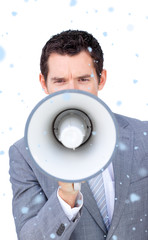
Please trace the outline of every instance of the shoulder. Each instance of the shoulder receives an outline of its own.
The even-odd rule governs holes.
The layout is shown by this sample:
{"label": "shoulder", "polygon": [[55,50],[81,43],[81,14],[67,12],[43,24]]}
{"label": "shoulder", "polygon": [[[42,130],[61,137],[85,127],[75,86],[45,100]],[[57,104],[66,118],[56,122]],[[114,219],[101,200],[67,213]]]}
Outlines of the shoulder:
{"label": "shoulder", "polygon": [[16,141],[13,145],[14,146],[17,148],[22,149],[26,148],[25,144],[25,140],[24,137]]}
{"label": "shoulder", "polygon": [[116,119],[118,124],[123,127],[125,128],[126,127],[130,127],[134,131],[138,132],[139,131],[145,131],[144,133],[148,135],[148,121],[144,121],[137,119],[121,115],[117,114],[114,114],[115,118]]}
{"label": "shoulder", "polygon": [[27,150],[24,137],[14,143],[11,147],[10,145],[10,152],[12,148],[12,150],[15,150],[19,152],[23,155],[25,155],[27,151],[25,150]]}
{"label": "shoulder", "polygon": [[130,134],[131,138],[131,142],[132,141],[134,145],[134,149],[140,149],[138,150],[144,154],[148,155],[148,121],[142,121],[137,119],[124,116],[116,114],[115,115],[115,116],[117,123],[119,126],[119,131],[122,132],[127,132],[132,134]]}
{"label": "shoulder", "polygon": [[15,144],[11,145],[9,151],[10,161],[17,162],[22,163],[20,164],[26,163],[24,164],[29,163],[27,164],[32,165],[33,160],[32,162],[27,146],[26,148],[26,146],[24,137],[22,138],[14,143]]}

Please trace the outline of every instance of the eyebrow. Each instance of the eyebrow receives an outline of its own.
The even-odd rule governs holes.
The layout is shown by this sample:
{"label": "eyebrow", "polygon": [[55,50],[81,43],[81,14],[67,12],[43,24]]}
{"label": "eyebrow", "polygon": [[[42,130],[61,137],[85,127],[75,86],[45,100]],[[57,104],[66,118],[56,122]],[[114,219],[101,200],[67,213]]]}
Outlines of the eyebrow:
{"label": "eyebrow", "polygon": [[85,74],[87,75],[82,75],[77,77],[78,79],[83,78],[90,78],[92,76],[89,74]]}
{"label": "eyebrow", "polygon": [[[81,75],[76,77],[76,79],[85,78],[90,78],[92,76],[89,74],[84,74],[86,75]],[[61,80],[66,78],[64,77],[52,77],[51,79],[52,81],[57,80]]]}
{"label": "eyebrow", "polygon": [[53,77],[49,79],[53,80],[51,81],[57,80],[61,80],[66,78],[62,77]]}

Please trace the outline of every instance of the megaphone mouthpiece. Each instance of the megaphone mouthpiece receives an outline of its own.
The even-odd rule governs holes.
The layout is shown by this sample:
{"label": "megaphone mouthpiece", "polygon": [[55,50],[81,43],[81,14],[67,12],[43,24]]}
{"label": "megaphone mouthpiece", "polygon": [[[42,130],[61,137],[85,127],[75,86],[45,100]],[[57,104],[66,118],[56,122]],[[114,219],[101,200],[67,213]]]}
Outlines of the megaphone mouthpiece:
{"label": "megaphone mouthpiece", "polygon": [[74,150],[82,144],[84,137],[83,132],[82,134],[81,128],[73,126],[68,126],[63,128],[60,131],[59,141],[66,147]]}
{"label": "megaphone mouthpiece", "polygon": [[85,142],[90,137],[91,131],[91,127],[90,129],[91,124],[89,118],[83,113],[82,112],[75,109],[69,109],[61,113],[57,116],[53,125],[53,127],[55,135],[60,142],[66,147],[68,148],[75,149]]}

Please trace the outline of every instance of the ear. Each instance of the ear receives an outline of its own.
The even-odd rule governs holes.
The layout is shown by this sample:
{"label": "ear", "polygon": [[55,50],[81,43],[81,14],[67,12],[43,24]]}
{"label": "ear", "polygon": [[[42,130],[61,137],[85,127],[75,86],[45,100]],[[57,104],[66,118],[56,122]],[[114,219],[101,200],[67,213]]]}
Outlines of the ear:
{"label": "ear", "polygon": [[39,76],[39,80],[42,87],[42,88],[46,94],[49,94],[48,91],[46,84],[46,82],[43,75],[40,73]]}
{"label": "ear", "polygon": [[107,76],[107,72],[104,68],[101,73],[101,75],[98,89],[101,90],[102,90],[106,82]]}

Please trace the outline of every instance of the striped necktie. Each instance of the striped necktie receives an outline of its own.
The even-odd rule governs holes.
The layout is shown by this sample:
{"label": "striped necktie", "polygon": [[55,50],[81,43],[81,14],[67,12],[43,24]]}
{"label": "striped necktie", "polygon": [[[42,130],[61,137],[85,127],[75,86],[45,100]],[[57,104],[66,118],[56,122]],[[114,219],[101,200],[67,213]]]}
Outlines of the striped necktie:
{"label": "striped necktie", "polygon": [[96,201],[102,217],[104,222],[107,229],[108,230],[110,225],[107,209],[105,193],[103,178],[102,173],[93,178],[89,180],[89,182],[90,188]]}

